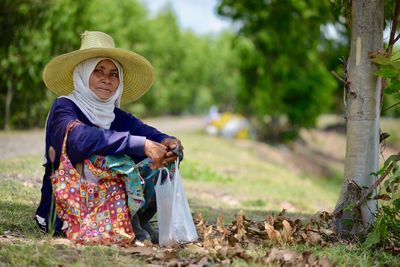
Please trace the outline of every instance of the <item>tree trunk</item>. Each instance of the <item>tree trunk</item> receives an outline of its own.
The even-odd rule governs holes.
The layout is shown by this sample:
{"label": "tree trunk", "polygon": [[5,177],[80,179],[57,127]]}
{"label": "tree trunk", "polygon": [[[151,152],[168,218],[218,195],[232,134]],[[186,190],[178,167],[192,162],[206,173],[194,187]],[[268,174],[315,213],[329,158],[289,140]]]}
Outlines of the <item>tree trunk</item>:
{"label": "tree trunk", "polygon": [[[371,172],[377,172],[379,160],[379,143],[380,107],[381,79],[376,77],[374,73],[377,69],[369,57],[369,52],[377,52],[383,48],[384,0],[353,0],[351,9],[352,13],[351,22],[351,48],[348,63],[348,79],[346,115],[347,119],[347,137],[346,154],[344,175],[345,181],[343,185],[337,207],[344,203],[345,211],[335,218],[335,226],[338,233],[342,235],[346,232],[350,234],[360,234],[361,230],[370,225],[374,220],[377,204],[375,200],[369,200],[361,206],[360,210],[345,209],[353,204],[354,192],[354,184],[349,181],[354,181],[360,188],[360,190],[373,184],[376,178]],[[350,211],[350,224],[347,220]]]}
{"label": "tree trunk", "polygon": [[5,103],[5,109],[4,122],[4,126],[3,126],[5,130],[9,130],[9,125],[11,114],[11,105],[13,97],[14,89],[13,90],[14,83],[12,82],[10,82],[7,87],[7,91]]}

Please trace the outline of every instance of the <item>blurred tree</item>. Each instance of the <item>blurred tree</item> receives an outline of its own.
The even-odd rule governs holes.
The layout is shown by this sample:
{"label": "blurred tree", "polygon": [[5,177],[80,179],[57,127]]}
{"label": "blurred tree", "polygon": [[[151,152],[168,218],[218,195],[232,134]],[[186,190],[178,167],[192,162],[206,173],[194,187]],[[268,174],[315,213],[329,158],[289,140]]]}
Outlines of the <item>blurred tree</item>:
{"label": "blurred tree", "polygon": [[232,35],[224,34],[216,37],[198,36],[189,31],[181,31],[177,22],[175,14],[170,6],[166,6],[160,13],[148,22],[146,39],[143,45],[139,47],[141,53],[151,61],[155,68],[156,78],[153,88],[137,103],[132,104],[128,108],[134,113],[147,116],[163,114],[170,114],[175,115],[185,113],[194,113],[205,112],[212,105],[217,103],[221,108],[225,109],[234,105],[236,91],[239,76],[234,62],[237,57],[231,46]]}
{"label": "blurred tree", "polygon": [[0,85],[1,109],[5,113],[1,117],[3,128],[8,129],[10,124],[11,110],[15,96],[16,90],[23,90],[23,82],[20,80],[29,81],[33,79],[32,66],[23,53],[34,53],[34,49],[30,45],[30,33],[41,26],[44,21],[44,14],[49,5],[49,1],[45,0],[33,0],[29,1],[19,0],[5,0],[0,2],[0,25],[2,36],[0,43]]}
{"label": "blurred tree", "polygon": [[0,78],[7,87],[7,94],[2,87],[1,95],[5,103],[3,121],[4,128],[8,128],[10,124],[14,127],[23,128],[43,125],[43,119],[49,106],[54,98],[44,87],[42,80],[42,71],[44,66],[53,56],[70,51],[79,47],[79,38],[75,38],[87,25],[81,15],[87,1],[59,0],[55,1],[47,0],[32,0],[30,1],[5,1],[0,4],[6,4],[5,10],[9,10],[9,15],[14,19],[6,20],[14,33],[9,35],[14,37],[5,43],[4,56],[1,61],[2,70]]}
{"label": "blurred tree", "polygon": [[255,115],[262,126],[263,137],[282,137],[281,131],[276,132],[278,125],[265,125],[266,115],[270,115],[269,122],[276,122],[279,117],[286,116],[289,123],[289,134],[296,135],[298,128],[313,126],[318,115],[329,108],[332,101],[333,91],[336,86],[334,79],[321,60],[320,50],[321,27],[334,19],[330,3],[326,1],[313,0],[267,1],[257,1],[221,0],[218,9],[218,13],[235,21],[241,37],[237,42],[237,46],[241,53],[241,70],[243,80],[239,100],[241,108],[247,115]]}
{"label": "blurred tree", "polygon": [[5,36],[0,43],[1,62],[0,115],[0,123],[11,127],[24,128],[43,125],[48,109],[56,96],[45,89],[42,79],[42,71],[45,65],[52,57],[78,49],[80,44],[79,34],[86,30],[97,30],[106,32],[113,36],[117,46],[135,51],[149,59],[154,66],[156,74],[156,80],[154,86],[140,101],[123,107],[140,116],[149,116],[165,114],[197,113],[206,111],[210,106],[217,103],[223,109],[234,109],[239,79],[237,68],[237,55],[230,45],[234,35],[227,33],[216,36],[199,36],[191,32],[181,30],[171,8],[167,8],[152,18],[148,18],[148,11],[136,0],[107,1],[103,0],[80,1],[70,0],[22,0],[10,1],[6,0],[0,3],[1,12],[5,12],[0,21]]}

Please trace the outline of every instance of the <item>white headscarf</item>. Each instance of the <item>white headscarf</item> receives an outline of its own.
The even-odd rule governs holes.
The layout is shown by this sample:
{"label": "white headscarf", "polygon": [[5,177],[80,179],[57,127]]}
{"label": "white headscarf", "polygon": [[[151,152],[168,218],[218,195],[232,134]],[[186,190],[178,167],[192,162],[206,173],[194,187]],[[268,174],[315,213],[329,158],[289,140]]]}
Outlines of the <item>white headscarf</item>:
{"label": "white headscarf", "polygon": [[[119,106],[121,97],[123,90],[123,73],[122,68],[118,62],[110,58],[97,57],[88,59],[82,62],[75,67],[73,75],[74,91],[65,98],[71,99],[92,123],[100,128],[109,129],[114,119],[115,119],[114,108]],[[117,66],[119,77],[119,85],[114,95],[109,98],[110,99],[104,100],[100,99],[89,87],[89,79],[97,64],[103,59],[109,59]]]}

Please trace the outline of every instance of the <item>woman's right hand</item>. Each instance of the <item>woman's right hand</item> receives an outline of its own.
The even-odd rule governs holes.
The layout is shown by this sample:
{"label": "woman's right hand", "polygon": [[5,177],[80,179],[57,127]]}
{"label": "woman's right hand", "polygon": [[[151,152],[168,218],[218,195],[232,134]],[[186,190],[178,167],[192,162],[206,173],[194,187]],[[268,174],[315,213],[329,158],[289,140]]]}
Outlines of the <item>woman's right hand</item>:
{"label": "woman's right hand", "polygon": [[167,148],[165,145],[146,139],[144,146],[144,154],[152,160],[152,162],[150,165],[151,169],[155,170],[162,167],[165,156],[167,152]]}

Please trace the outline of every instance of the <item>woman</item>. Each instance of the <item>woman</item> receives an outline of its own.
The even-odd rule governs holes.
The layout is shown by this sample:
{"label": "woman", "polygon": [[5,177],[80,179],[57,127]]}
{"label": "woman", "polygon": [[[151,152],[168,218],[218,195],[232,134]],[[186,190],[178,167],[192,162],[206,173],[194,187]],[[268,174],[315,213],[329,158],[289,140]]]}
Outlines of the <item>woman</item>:
{"label": "woman", "polygon": [[[36,213],[36,220],[40,228],[45,231],[53,230],[60,234],[63,223],[61,219],[57,218],[53,227],[51,219],[54,205],[51,177],[60,165],[64,137],[68,136],[65,143],[66,151],[65,157],[76,167],[83,162],[82,176],[89,181],[95,167],[115,174],[109,179],[125,179],[129,197],[128,183],[133,183],[135,187],[131,194],[135,199],[137,205],[131,209],[132,226],[137,239],[147,239],[151,234],[153,242],[157,240],[157,233],[151,228],[149,221],[157,210],[150,198],[154,198],[154,192],[144,192],[148,184],[137,177],[131,177],[125,172],[121,173],[121,168],[138,167],[137,163],[142,162],[142,167],[152,174],[163,165],[173,163],[183,149],[180,141],[174,137],[162,133],[152,127],[145,124],[135,117],[119,109],[120,102],[126,103],[139,99],[153,83],[153,68],[145,58],[133,52],[115,47],[113,39],[106,33],[87,31],[82,35],[82,42],[79,50],[56,57],[47,64],[42,77],[48,89],[61,96],[54,102],[49,113],[46,124],[46,155],[45,172],[43,180],[41,201]],[[86,205],[88,192],[81,192],[82,205]],[[65,222],[69,217],[64,213],[64,231],[72,231]],[[86,191],[82,187],[70,189],[69,193],[77,190]],[[55,151],[55,156],[50,155],[51,146]],[[86,204],[84,202],[82,195],[86,195]],[[81,227],[83,218],[78,218]],[[120,193],[123,198],[126,193]],[[61,173],[56,171],[56,176]],[[107,208],[111,204],[107,202]]]}

